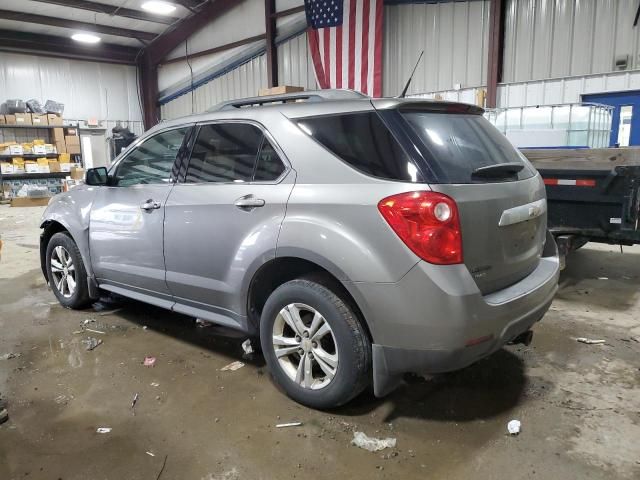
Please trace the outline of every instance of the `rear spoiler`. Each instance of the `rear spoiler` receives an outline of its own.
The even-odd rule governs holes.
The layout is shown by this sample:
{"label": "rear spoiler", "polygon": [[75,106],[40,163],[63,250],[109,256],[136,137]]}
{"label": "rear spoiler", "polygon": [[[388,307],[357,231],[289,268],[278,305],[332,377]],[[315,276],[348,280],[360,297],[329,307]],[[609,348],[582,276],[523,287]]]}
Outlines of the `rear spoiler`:
{"label": "rear spoiler", "polygon": [[454,113],[483,115],[485,111],[483,108],[476,105],[464,103],[426,99],[418,99],[414,98],[398,99],[375,99],[371,101],[376,109],[397,109],[403,111],[430,112],[435,113]]}

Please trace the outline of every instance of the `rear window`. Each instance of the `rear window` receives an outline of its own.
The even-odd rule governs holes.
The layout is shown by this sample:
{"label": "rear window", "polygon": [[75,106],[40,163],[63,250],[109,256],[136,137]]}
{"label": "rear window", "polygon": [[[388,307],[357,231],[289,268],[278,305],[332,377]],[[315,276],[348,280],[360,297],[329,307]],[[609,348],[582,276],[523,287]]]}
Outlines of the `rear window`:
{"label": "rear window", "polygon": [[[421,150],[441,183],[476,183],[486,181],[472,176],[473,171],[481,167],[507,163],[519,163],[525,166],[517,175],[518,181],[535,175],[533,171],[510,142],[481,115],[471,114],[428,112],[404,111],[402,114],[419,140]],[[517,179],[513,177],[505,180]]]}
{"label": "rear window", "polygon": [[363,173],[379,178],[410,182],[423,182],[422,177],[412,160],[405,152],[376,112],[359,113],[325,116],[302,119],[298,123],[303,130],[318,142],[349,165]]}

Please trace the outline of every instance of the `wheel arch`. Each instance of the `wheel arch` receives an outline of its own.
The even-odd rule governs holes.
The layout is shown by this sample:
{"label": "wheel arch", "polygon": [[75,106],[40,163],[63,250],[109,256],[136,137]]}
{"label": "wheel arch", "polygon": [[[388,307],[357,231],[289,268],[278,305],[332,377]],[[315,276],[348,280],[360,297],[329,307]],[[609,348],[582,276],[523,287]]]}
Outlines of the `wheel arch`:
{"label": "wheel arch", "polygon": [[341,281],[342,271],[328,262],[318,262],[299,256],[280,256],[272,259],[262,265],[253,275],[247,289],[246,305],[248,322],[255,331],[259,331],[259,324],[262,310],[270,294],[279,286],[288,281],[298,278],[305,278],[314,280],[342,295],[359,319],[368,336],[370,341],[373,341],[370,329],[366,319],[366,312],[357,301],[348,282]]}

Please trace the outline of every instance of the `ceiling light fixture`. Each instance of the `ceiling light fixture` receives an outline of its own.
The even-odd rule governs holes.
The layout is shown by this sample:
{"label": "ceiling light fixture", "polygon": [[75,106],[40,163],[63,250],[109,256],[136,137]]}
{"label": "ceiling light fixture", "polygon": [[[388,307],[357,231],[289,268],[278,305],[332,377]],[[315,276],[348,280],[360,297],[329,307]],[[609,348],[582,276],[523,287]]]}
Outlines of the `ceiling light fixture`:
{"label": "ceiling light fixture", "polygon": [[168,15],[176,10],[176,6],[170,3],[164,1],[156,0],[150,0],[152,1],[147,1],[141,5],[142,9],[154,14],[163,15]]}
{"label": "ceiling light fixture", "polygon": [[97,43],[101,41],[100,37],[97,36],[89,33],[76,33],[71,36],[71,38],[75,41],[85,43],[93,44]]}

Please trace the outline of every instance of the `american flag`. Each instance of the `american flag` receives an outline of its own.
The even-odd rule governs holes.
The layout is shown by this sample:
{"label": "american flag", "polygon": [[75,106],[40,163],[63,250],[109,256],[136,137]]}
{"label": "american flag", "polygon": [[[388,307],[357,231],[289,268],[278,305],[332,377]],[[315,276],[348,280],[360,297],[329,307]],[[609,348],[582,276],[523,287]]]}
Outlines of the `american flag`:
{"label": "american flag", "polygon": [[380,97],[382,93],[382,45],[383,23],[383,0],[305,0],[305,10],[309,27],[308,32],[309,46],[312,57],[316,79],[320,88],[346,88],[356,90],[374,97]]}

